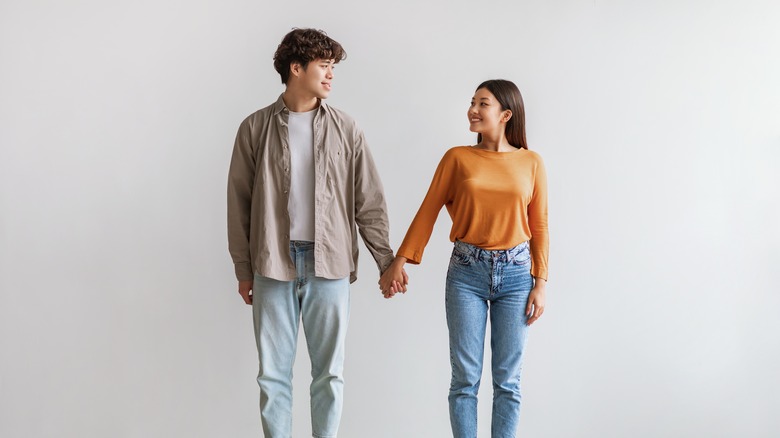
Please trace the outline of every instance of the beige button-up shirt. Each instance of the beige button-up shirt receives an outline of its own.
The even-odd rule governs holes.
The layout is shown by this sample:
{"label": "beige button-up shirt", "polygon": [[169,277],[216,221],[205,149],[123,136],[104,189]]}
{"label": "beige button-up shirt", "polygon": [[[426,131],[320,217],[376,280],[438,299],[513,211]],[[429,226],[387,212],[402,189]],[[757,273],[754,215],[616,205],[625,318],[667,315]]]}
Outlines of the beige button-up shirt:
{"label": "beige button-up shirt", "polygon": [[[358,230],[382,273],[395,257],[389,243],[389,226],[382,184],[362,132],[351,117],[321,101],[314,118],[315,216],[315,276],[331,279],[350,277],[350,283],[357,279],[358,243],[357,234]],[[288,126],[289,111],[280,95],[276,102],[250,115],[240,124],[234,146],[228,177],[228,244],[238,280],[252,280],[255,272],[262,276],[282,281],[296,279],[296,269],[290,257],[289,239],[290,223],[288,204],[291,177]]]}

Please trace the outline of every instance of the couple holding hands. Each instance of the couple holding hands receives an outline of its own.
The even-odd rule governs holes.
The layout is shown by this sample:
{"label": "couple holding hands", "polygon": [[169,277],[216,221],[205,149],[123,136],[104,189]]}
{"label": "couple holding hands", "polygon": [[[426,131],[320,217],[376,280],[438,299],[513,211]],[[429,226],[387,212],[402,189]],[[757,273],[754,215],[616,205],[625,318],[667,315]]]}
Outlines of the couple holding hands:
{"label": "couple holding hands", "polygon": [[396,254],[389,245],[389,227],[382,184],[362,131],[348,114],[324,103],[330,92],[336,64],[347,56],[341,45],[318,29],[294,29],[285,36],[274,55],[274,66],[286,88],[275,103],[248,116],[238,128],[228,176],[228,239],[241,297],[252,307],[259,362],[260,409],[263,430],[267,438],[290,438],[292,433],[292,372],[299,326],[302,320],[312,366],[311,399],[312,437],[336,438],[342,411],[344,350],[349,310],[349,284],[356,280],[359,232],[382,274],[378,284],[386,299],[407,291],[408,278],[404,269],[405,263],[419,264],[441,208],[445,205],[453,221],[449,239],[454,243],[446,280],[445,297],[452,375],[448,398],[452,433],[455,438],[477,437],[477,395],[481,377],[486,326],[490,318],[493,388],[492,437],[515,437],[519,421],[521,363],[529,326],[544,312],[548,253],[547,184],[542,158],[527,147],[523,100],[515,84],[506,80],[488,80],[477,86],[466,113],[470,131],[477,133],[477,144],[450,148],[440,161],[426,195]]}

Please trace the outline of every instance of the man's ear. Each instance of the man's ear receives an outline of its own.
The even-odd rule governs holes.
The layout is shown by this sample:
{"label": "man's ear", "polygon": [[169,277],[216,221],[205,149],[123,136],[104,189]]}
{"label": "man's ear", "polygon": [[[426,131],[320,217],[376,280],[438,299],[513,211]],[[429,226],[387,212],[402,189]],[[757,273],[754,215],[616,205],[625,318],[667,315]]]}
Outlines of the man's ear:
{"label": "man's ear", "polygon": [[304,70],[302,65],[300,63],[296,62],[291,62],[290,65],[290,72],[291,76],[299,77],[302,71]]}

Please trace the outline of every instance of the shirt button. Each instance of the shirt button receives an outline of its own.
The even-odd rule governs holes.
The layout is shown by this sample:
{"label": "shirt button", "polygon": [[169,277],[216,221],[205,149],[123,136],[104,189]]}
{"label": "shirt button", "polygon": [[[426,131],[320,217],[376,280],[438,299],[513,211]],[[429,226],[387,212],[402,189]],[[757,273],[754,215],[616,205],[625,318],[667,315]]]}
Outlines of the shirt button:
{"label": "shirt button", "polygon": [[289,192],[286,190],[284,190],[283,193],[286,194]]}

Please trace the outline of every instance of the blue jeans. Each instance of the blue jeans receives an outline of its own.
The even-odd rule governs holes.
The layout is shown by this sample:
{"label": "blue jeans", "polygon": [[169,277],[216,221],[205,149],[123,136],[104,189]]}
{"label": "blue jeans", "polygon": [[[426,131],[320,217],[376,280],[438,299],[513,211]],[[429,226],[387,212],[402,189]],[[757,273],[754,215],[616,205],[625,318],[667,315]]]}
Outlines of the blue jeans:
{"label": "blue jeans", "polygon": [[290,438],[292,434],[292,374],[296,351],[299,323],[302,319],[312,369],[312,381],[310,387],[312,432],[314,437],[323,438],[336,437],[340,421],[343,401],[343,364],[349,312],[349,278],[333,280],[314,277],[314,244],[310,242],[290,242],[290,255],[296,266],[297,278],[292,281],[279,281],[255,275],[253,289],[253,310],[255,333],[259,357],[259,373],[257,379],[260,389],[260,407],[263,430],[266,438]]}
{"label": "blue jeans", "polygon": [[493,393],[491,436],[495,438],[516,437],[521,399],[520,388],[521,362],[528,331],[525,307],[534,281],[530,273],[531,260],[527,241],[509,250],[484,250],[458,240],[454,246],[446,280],[446,310],[449,336],[452,376],[449,394],[449,403],[451,427],[455,438],[475,438],[477,434],[477,396],[481,378],[487,317],[490,316]]}

